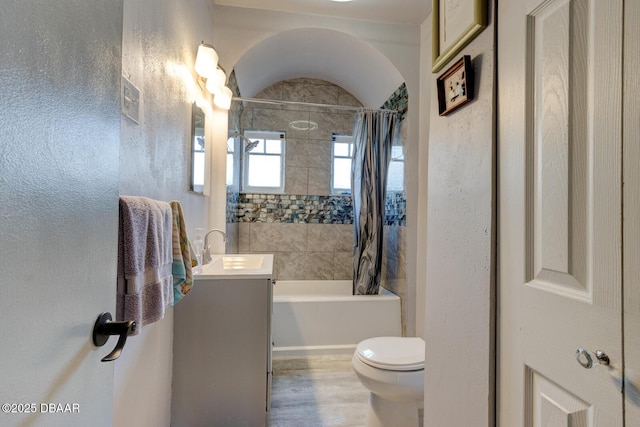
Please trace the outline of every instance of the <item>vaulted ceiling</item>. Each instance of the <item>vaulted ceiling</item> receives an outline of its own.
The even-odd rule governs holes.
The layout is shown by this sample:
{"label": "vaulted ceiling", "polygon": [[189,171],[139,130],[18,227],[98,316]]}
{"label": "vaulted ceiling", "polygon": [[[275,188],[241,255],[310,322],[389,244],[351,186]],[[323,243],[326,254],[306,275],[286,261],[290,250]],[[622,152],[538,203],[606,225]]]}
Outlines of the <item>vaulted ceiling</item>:
{"label": "vaulted ceiling", "polygon": [[218,5],[259,9],[294,12],[319,15],[333,16],[382,22],[419,25],[423,22],[431,10],[431,0],[359,0],[347,1],[317,0],[213,0]]}
{"label": "vaulted ceiling", "polygon": [[367,43],[357,38],[338,31],[324,29],[311,28],[284,31],[273,36],[254,46],[245,53],[235,66],[239,86],[243,95],[252,96],[271,83],[295,77],[312,77],[329,81],[340,86],[354,95],[366,106],[379,107],[387,98],[404,80],[393,64],[377,50]]}

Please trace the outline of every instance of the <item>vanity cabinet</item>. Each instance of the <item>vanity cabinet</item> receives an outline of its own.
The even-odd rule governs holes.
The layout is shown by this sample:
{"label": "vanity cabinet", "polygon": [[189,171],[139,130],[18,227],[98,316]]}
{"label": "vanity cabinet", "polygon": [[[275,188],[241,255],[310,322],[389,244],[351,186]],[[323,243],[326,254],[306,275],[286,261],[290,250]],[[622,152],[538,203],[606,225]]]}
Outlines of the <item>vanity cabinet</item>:
{"label": "vanity cabinet", "polygon": [[271,368],[271,325],[273,281],[271,277],[219,278],[195,277],[193,289],[174,308],[174,341],[171,427],[259,427],[268,425],[268,413],[270,408]]}

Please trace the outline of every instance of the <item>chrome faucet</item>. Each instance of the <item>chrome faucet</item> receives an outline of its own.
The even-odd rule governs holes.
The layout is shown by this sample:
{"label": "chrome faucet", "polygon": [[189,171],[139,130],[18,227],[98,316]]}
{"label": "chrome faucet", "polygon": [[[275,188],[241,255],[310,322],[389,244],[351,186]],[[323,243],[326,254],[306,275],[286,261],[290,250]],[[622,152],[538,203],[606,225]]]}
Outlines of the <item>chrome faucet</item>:
{"label": "chrome faucet", "polygon": [[223,241],[225,244],[228,240],[226,234],[223,230],[215,228],[206,233],[204,240],[203,263],[204,264],[208,264],[212,259],[211,257],[210,246],[208,242],[208,238],[211,233],[216,232],[220,233],[223,237]]}

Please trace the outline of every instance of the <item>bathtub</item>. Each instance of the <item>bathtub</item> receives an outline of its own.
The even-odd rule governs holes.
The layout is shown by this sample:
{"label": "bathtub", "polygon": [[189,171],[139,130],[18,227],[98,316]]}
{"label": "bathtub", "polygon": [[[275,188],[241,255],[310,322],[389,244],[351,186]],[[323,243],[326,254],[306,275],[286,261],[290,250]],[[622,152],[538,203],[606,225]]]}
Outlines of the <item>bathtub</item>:
{"label": "bathtub", "polygon": [[379,295],[357,296],[352,295],[352,280],[316,281],[286,281],[278,280],[274,287],[272,325],[273,357],[318,354],[329,354],[352,353],[359,342],[370,337],[381,336],[401,336],[401,317],[400,298],[381,286]]}

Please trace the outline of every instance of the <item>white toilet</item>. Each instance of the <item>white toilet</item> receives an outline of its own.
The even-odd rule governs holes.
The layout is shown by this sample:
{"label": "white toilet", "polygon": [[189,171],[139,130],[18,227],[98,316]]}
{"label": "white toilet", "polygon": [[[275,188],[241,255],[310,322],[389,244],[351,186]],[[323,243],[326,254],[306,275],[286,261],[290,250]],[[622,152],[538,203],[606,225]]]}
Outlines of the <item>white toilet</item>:
{"label": "white toilet", "polygon": [[425,343],[423,339],[416,337],[377,337],[362,341],[358,345],[352,359],[353,368],[361,382],[370,392],[369,407],[365,423],[366,427],[418,427],[419,420],[418,409],[422,407],[424,392],[424,375]]}

